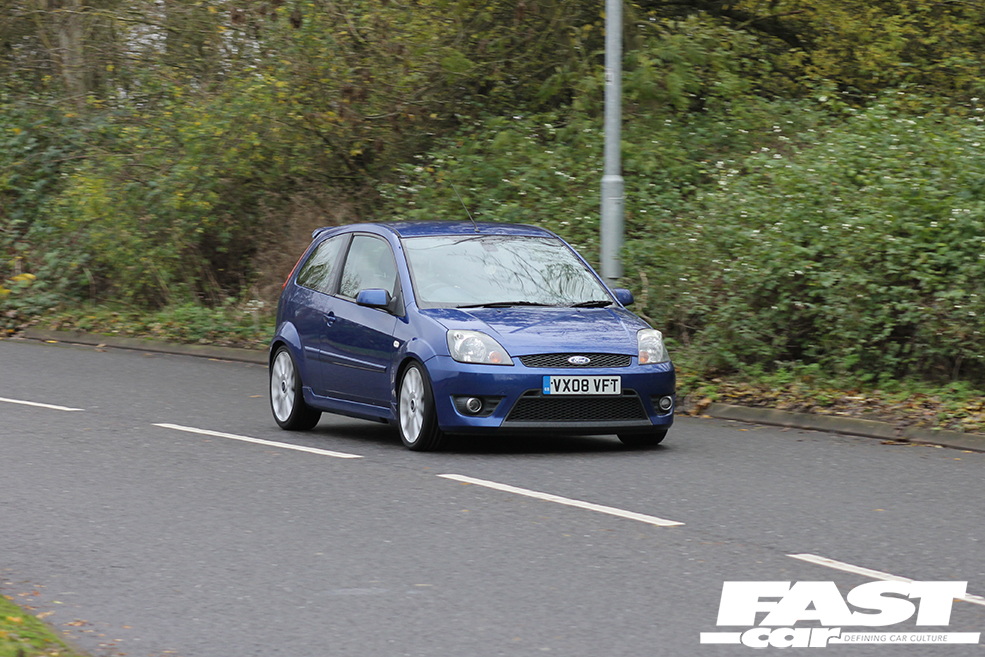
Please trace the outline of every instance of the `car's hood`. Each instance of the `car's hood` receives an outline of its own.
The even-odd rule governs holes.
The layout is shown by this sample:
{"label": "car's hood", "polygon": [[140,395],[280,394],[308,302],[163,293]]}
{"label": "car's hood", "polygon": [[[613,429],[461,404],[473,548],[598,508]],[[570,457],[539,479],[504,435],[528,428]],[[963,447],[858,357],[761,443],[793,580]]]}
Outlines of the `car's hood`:
{"label": "car's hood", "polygon": [[621,308],[588,309],[543,307],[514,307],[508,308],[446,309],[428,309],[420,311],[449,329],[465,329],[483,331],[498,340],[512,356],[546,353],[566,353],[580,351],[598,353],[622,353],[634,355],[638,352],[637,331],[648,326],[631,313]]}

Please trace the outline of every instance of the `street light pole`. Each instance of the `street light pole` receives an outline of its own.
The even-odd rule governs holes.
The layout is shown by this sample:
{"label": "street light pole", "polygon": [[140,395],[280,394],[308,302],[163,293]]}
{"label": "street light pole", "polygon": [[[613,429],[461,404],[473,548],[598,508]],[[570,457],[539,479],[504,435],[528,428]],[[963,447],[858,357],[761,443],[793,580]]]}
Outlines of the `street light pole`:
{"label": "street light pole", "polygon": [[610,287],[616,284],[623,273],[623,269],[620,254],[623,244],[624,220],[624,180],[621,174],[621,87],[622,59],[622,0],[606,0],[605,73],[606,77],[605,94],[605,129],[604,170],[601,185],[601,210],[600,241],[602,277]]}

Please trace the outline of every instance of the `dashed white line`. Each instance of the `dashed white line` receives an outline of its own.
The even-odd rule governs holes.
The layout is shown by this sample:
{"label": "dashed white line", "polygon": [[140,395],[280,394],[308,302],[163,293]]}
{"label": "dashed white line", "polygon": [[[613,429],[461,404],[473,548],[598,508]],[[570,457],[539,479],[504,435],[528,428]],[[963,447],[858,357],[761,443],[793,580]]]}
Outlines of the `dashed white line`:
{"label": "dashed white line", "polygon": [[[912,583],[912,579],[874,570],[811,554],[790,554],[789,557],[830,568],[881,580],[908,583]],[[956,599],[978,605],[985,606],[985,597],[969,594]]]}
{"label": "dashed white line", "polygon": [[477,485],[506,492],[560,504],[594,511],[663,527],[680,526],[684,523],[607,506],[567,498],[547,493],[544,493],[456,474],[444,474],[436,476],[464,483]]}
{"label": "dashed white line", "polygon": [[155,423],[153,426],[191,433],[225,438],[286,449],[346,459],[363,458],[363,456],[339,452],[273,441],[191,427],[166,423]]}
{"label": "dashed white line", "polygon": [[29,406],[69,412],[75,412],[84,411],[84,409],[79,408],[75,408],[36,402],[4,398],[0,397],[0,402],[4,402],[9,403]]}

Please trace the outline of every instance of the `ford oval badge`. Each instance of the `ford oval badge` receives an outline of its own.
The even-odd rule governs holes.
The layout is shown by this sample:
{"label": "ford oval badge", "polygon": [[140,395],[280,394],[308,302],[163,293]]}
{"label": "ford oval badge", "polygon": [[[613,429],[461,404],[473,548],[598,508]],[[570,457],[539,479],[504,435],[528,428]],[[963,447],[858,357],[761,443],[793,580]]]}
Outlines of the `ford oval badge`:
{"label": "ford oval badge", "polygon": [[586,365],[590,363],[590,358],[583,356],[573,356],[568,358],[567,360],[569,364],[580,366]]}

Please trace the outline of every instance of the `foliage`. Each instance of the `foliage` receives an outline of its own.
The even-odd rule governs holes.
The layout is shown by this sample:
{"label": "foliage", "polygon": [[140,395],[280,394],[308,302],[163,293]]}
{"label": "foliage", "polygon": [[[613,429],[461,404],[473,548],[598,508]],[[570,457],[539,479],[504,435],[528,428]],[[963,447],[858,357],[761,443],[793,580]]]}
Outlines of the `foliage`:
{"label": "foliage", "polygon": [[678,370],[678,412],[701,416],[712,402],[771,408],[786,411],[860,418],[890,423],[900,430],[910,426],[965,432],[985,433],[985,404],[982,390],[961,381],[938,385],[914,378],[895,379],[887,377],[882,384],[875,385],[856,376],[828,373],[817,364],[786,363],[769,372],[758,366],[744,368],[727,376],[707,377],[691,367],[690,353],[687,349],[675,351],[675,364]]}
{"label": "foliage", "polygon": [[0,657],[33,657],[50,656],[73,657],[79,654],[65,645],[58,637],[55,632],[36,617],[14,604],[5,596],[0,596]]}
{"label": "foliage", "polygon": [[150,338],[178,343],[207,344],[265,350],[274,332],[274,318],[270,307],[262,301],[254,299],[239,302],[228,298],[223,304],[210,308],[197,303],[188,303],[166,307],[152,312],[140,308],[114,305],[64,307],[47,314],[41,326],[54,330],[80,331],[110,336]]}
{"label": "foliage", "polygon": [[[865,111],[856,111],[824,95],[812,103],[765,102],[740,94],[700,115],[650,112],[625,125],[627,279],[638,294],[639,310],[693,352],[704,371],[728,371],[755,363],[772,370],[780,362],[818,363],[830,372],[854,373],[874,383],[905,375],[948,379],[985,377],[980,347],[985,313],[985,278],[982,145],[985,137],[977,105],[958,115],[927,110],[926,99],[901,92],[881,98]],[[464,218],[447,181],[456,182],[476,218],[534,223],[559,232],[591,259],[598,253],[595,188],[601,175],[599,119],[573,111],[510,119],[494,117],[461,133],[415,165],[404,166],[402,182],[382,189],[395,218]],[[912,111],[924,103],[924,115]]]}
{"label": "foliage", "polygon": [[[283,278],[292,262],[272,254],[288,250],[314,224],[383,217],[464,218],[452,181],[478,219],[537,223],[560,232],[592,260],[598,249],[598,180],[601,175],[604,19],[598,2],[572,0],[420,0],[416,2],[228,1],[141,3],[128,0],[11,0],[0,31],[0,328],[13,331],[56,307],[114,303],[147,311],[222,307],[276,288],[260,281]],[[981,110],[976,97],[985,79],[985,9],[975,3],[940,3],[927,0],[636,1],[625,4],[623,171],[626,181],[626,279],[643,314],[690,351],[704,373],[762,366],[767,373],[792,362],[884,381],[897,376],[982,380],[982,219]]]}
{"label": "foliage", "polygon": [[[72,119],[49,102],[51,98],[38,94],[15,98],[0,94],[0,334],[20,328],[28,319],[58,304],[77,284],[76,274],[81,276],[80,262],[74,262],[64,244],[49,239],[53,229],[46,219],[52,199],[63,189],[65,167],[78,156],[84,139]],[[37,248],[43,242],[46,248]]]}
{"label": "foliage", "polygon": [[642,18],[707,15],[727,26],[757,35],[770,50],[767,60],[775,75],[759,80],[765,91],[786,95],[803,93],[805,85],[829,80],[841,91],[850,91],[856,104],[864,104],[866,95],[902,85],[919,85],[924,91],[944,99],[963,100],[982,93],[985,63],[981,55],[985,44],[985,33],[980,29],[985,19],[985,5],[972,2],[940,2],[933,0],[775,0],[767,3],[756,0],[721,2],[714,0],[681,0],[670,4],[656,0],[639,0],[634,4]]}
{"label": "foliage", "polygon": [[980,347],[985,323],[985,259],[982,234],[985,223],[982,147],[985,131],[973,111],[970,118],[956,118],[932,112],[923,116],[899,109],[914,101],[890,95],[828,130],[792,134],[780,148],[761,151],[720,172],[718,189],[698,196],[694,207],[704,226],[698,239],[716,254],[690,291],[708,300],[698,322],[705,327],[699,342],[706,347],[710,365],[732,369],[741,363],[787,361],[818,362],[834,371],[863,371],[863,378],[909,375],[957,378],[963,373],[979,380],[985,375]]}

